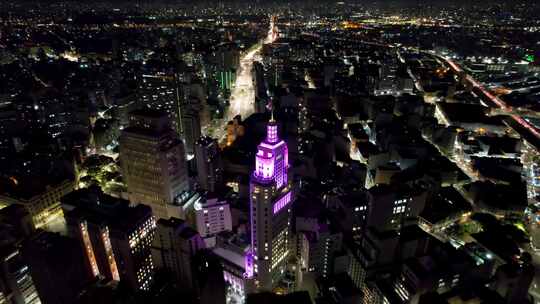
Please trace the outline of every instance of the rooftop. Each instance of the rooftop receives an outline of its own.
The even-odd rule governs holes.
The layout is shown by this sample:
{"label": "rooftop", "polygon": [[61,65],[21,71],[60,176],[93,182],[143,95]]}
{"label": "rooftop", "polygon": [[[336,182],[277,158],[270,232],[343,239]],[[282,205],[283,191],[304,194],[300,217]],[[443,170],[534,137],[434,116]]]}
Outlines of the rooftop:
{"label": "rooftop", "polygon": [[123,232],[128,233],[143,221],[152,216],[151,208],[142,204],[132,207],[130,207],[129,201],[113,197],[105,194],[97,187],[92,187],[78,190],[66,195],[62,200],[62,206],[65,211],[66,219],[74,218],[75,219],[83,219],[94,224],[101,225],[105,225]]}
{"label": "rooftop", "polygon": [[437,105],[446,116],[451,123],[478,123],[482,124],[500,126],[504,125],[501,117],[495,116],[487,116],[486,112],[489,108],[476,104],[452,103],[438,103]]}

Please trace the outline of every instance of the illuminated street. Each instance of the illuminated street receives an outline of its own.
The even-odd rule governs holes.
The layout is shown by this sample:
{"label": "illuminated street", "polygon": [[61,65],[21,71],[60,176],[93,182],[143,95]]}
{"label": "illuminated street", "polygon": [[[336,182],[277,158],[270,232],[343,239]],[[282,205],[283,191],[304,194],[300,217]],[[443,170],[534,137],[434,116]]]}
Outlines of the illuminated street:
{"label": "illuminated street", "polygon": [[269,33],[262,43],[259,43],[251,49],[241,58],[239,70],[237,74],[236,83],[231,93],[230,104],[225,116],[226,119],[225,124],[237,115],[241,115],[243,119],[252,114],[254,110],[254,100],[255,96],[252,70],[254,62],[261,59],[260,53],[262,49],[263,44],[273,43],[277,38],[275,25],[271,21]]}
{"label": "illuminated street", "polygon": [[251,73],[254,61],[258,59],[261,48],[263,44],[259,43],[245,54],[241,59],[236,81],[234,88],[232,90],[230,98],[230,105],[227,110],[225,117],[225,123],[230,120],[236,115],[240,115],[244,118],[250,115],[254,110],[254,95],[255,97],[253,82],[252,71]]}
{"label": "illuminated street", "polygon": [[258,43],[241,56],[239,68],[237,72],[235,84],[231,92],[230,103],[222,120],[217,119],[210,122],[211,126],[203,127],[203,133],[207,133],[206,135],[216,138],[220,141],[226,136],[226,124],[239,114],[244,119],[254,112],[254,108],[255,94],[252,70],[254,62],[261,59],[261,52],[263,44],[273,43],[277,38],[277,30],[273,22],[271,22],[268,34],[263,41]]}

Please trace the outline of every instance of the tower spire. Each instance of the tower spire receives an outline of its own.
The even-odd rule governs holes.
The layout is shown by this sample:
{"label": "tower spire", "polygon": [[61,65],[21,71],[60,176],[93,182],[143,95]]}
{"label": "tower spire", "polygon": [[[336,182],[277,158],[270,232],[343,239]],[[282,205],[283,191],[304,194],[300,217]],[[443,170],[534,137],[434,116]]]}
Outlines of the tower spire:
{"label": "tower spire", "polygon": [[267,109],[269,109],[271,113],[271,117],[269,122],[271,123],[275,123],[274,115],[274,111],[272,99],[270,99],[269,103],[268,101]]}
{"label": "tower spire", "polygon": [[271,117],[267,125],[267,134],[266,141],[269,143],[277,143],[279,140],[277,132],[277,124],[275,120],[274,115],[272,99],[271,98],[267,105],[267,109],[271,111]]}

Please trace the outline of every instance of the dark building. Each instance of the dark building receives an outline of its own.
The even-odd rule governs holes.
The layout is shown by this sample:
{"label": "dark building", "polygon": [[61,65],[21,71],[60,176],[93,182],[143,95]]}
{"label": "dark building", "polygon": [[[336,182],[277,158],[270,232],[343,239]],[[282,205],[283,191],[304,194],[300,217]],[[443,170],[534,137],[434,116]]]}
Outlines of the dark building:
{"label": "dark building", "polygon": [[151,253],[151,245],[154,238],[156,223],[149,206],[139,205],[130,208],[129,202],[106,195],[96,188],[77,190],[63,199],[62,204],[70,236],[80,240],[81,246],[86,262],[88,277],[93,278],[99,276],[115,281],[122,281],[134,290],[147,290],[153,281],[154,265]]}
{"label": "dark building", "polygon": [[195,144],[195,158],[197,166],[197,180],[200,188],[210,192],[215,192],[217,188],[223,180],[223,168],[221,160],[219,148],[217,140],[207,137],[201,137]]}
{"label": "dark building", "polygon": [[7,225],[13,229],[16,234],[22,236],[28,236],[32,235],[35,231],[31,214],[29,213],[23,205],[14,204],[6,207],[0,210],[0,223]]}
{"label": "dark building", "polygon": [[0,303],[13,304],[41,304],[40,297],[36,289],[31,272],[20,250],[23,241],[33,229],[30,215],[21,205],[12,205],[0,210],[0,291]]}
{"label": "dark building", "polygon": [[210,252],[202,251],[196,257],[194,261],[197,284],[197,293],[201,304],[226,304],[226,287],[223,272],[223,268],[218,258]]}
{"label": "dark building", "polygon": [[157,221],[157,238],[155,243],[157,247],[156,254],[156,260],[158,260],[161,267],[169,272],[175,279],[178,286],[184,290],[194,290],[196,287],[196,277],[194,260],[197,253],[204,248],[204,242],[198,233],[184,221],[176,218],[171,218],[167,220],[161,219]]}
{"label": "dark building", "polygon": [[495,273],[495,277],[494,288],[497,293],[506,300],[506,303],[510,304],[527,303],[529,296],[529,288],[534,278],[535,270],[532,265],[528,264],[519,265],[515,263],[511,263],[500,266]]}
{"label": "dark building", "polygon": [[201,111],[203,111],[203,106],[201,100],[193,96],[188,99],[188,101],[183,105],[181,121],[182,119],[182,132],[187,154],[194,154],[195,148],[195,143],[201,135]]}
{"label": "dark building", "polygon": [[38,233],[25,242],[22,250],[25,261],[27,261],[38,292],[40,296],[42,303],[48,303],[69,304],[74,302],[87,282],[86,276],[82,275],[86,270],[84,266],[85,262],[80,243],[73,239],[52,232],[39,231]]}

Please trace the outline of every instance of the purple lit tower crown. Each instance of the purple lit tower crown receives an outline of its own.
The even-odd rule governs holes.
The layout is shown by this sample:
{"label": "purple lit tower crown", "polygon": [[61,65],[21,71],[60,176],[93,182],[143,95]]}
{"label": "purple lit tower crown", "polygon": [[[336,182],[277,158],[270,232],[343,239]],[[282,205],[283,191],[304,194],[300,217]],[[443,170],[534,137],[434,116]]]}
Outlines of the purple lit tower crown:
{"label": "purple lit tower crown", "polygon": [[262,184],[265,184],[275,182],[276,188],[280,188],[287,184],[288,154],[288,149],[286,143],[278,137],[278,127],[275,121],[272,119],[267,126],[267,135],[264,141],[259,144],[256,157],[256,166],[253,175],[253,180]]}

